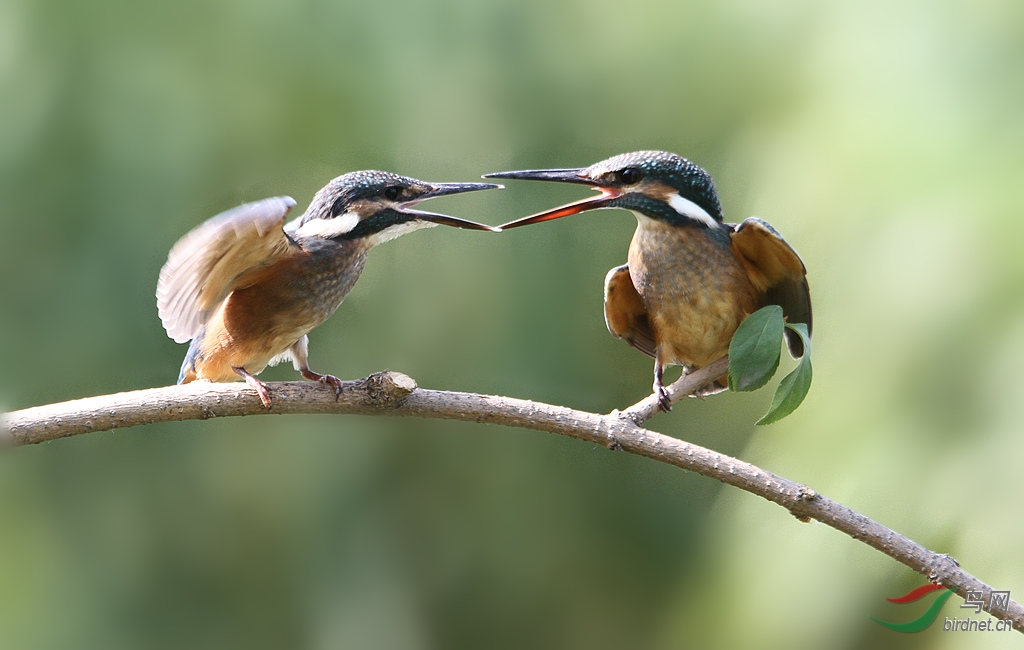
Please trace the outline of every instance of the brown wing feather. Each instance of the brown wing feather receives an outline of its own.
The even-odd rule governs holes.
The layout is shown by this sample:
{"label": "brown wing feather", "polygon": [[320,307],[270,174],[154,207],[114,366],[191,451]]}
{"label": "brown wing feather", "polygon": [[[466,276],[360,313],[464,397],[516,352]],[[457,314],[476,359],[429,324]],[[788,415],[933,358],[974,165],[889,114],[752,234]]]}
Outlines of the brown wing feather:
{"label": "brown wing feather", "polygon": [[161,270],[156,293],[159,316],[169,336],[178,343],[185,342],[195,337],[213,312],[235,287],[238,278],[248,271],[268,264],[286,253],[292,244],[283,232],[284,218],[296,202],[289,197],[274,197],[232,208],[202,223],[179,240],[170,251],[167,261]]}
{"label": "brown wing feather", "polygon": [[[765,221],[753,217],[734,227],[732,243],[747,271],[748,276],[756,288],[765,295],[761,305],[776,304],[782,306],[784,315],[789,323],[806,323],[809,334],[812,329],[812,315],[811,302],[805,267],[796,251]],[[803,356],[803,343],[797,334],[786,330],[788,348],[795,357]]]}
{"label": "brown wing feather", "polygon": [[646,309],[630,278],[628,265],[612,268],[605,278],[604,307],[606,324],[610,333],[617,338],[623,339],[632,346],[651,357],[655,356],[656,345]]}

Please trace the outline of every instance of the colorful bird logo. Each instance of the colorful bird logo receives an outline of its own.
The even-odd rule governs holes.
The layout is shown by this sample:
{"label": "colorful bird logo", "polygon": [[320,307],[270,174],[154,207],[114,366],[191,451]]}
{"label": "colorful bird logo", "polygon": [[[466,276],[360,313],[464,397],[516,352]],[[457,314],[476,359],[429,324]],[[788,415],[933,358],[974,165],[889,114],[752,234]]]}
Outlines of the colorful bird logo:
{"label": "colorful bird logo", "polygon": [[932,592],[940,590],[944,592],[937,597],[930,607],[919,617],[906,623],[890,623],[871,616],[875,622],[895,631],[908,633],[919,632],[930,626],[936,619],[940,610],[945,602],[954,592],[949,589],[937,584],[928,584],[917,588],[898,598],[886,598],[891,603],[904,604],[916,601]]}

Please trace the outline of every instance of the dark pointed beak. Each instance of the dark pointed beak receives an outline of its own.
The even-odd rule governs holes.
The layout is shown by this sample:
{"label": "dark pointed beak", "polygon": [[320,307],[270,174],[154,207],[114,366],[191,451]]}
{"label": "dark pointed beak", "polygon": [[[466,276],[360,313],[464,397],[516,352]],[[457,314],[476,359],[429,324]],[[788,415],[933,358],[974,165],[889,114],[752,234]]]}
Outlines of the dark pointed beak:
{"label": "dark pointed beak", "polygon": [[582,168],[570,169],[526,170],[491,173],[483,175],[482,178],[494,178],[524,180],[539,180],[574,183],[593,185],[593,181],[586,175],[586,169]]}
{"label": "dark pointed beak", "polygon": [[411,215],[420,220],[460,228],[499,232],[499,228],[447,215],[411,209],[412,207],[425,200],[442,196],[489,189],[500,189],[504,186],[488,183],[431,183],[428,191],[412,201],[407,202],[401,205],[400,212]]}
{"label": "dark pointed beak", "polygon": [[576,214],[588,210],[602,207],[623,194],[620,189],[598,186],[586,173],[586,168],[572,169],[528,170],[503,172],[487,174],[483,178],[494,178],[528,180],[541,180],[588,185],[602,194],[581,200],[509,222],[497,227],[501,230],[542,222]]}

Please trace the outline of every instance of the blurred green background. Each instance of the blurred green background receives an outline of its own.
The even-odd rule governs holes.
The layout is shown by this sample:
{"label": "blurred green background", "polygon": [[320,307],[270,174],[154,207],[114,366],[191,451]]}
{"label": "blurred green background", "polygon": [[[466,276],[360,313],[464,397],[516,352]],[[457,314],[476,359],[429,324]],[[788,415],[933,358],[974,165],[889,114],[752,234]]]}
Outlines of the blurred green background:
{"label": "blurred green background", "polygon": [[[772,391],[685,401],[650,427],[734,455],[811,486],[938,551],[950,553],[978,577],[1024,600],[1024,379],[1024,258],[1018,250],[1024,223],[1024,5],[1013,0],[958,2],[551,2],[546,0],[318,2],[180,0],[148,3],[0,0],[0,410],[173,383],[186,348],[164,336],[153,295],[159,269],[174,241],[205,218],[244,201],[286,193],[304,205],[330,178],[354,169],[382,168],[430,180],[469,181],[490,170],[586,165],[619,152],[655,147],[686,155],[712,172],[729,221],[757,214],[782,231],[807,262],[815,307],[815,381],[805,406],[775,427],[754,428]],[[735,489],[649,461],[547,434],[461,423],[346,417],[256,417],[167,424],[86,436],[0,454],[0,639],[10,648],[700,648],[1021,647],[1019,634],[942,633],[942,616],[965,616],[955,597],[926,632],[900,636],[868,620],[908,621],[928,606],[884,603],[924,582],[907,568],[821,524],[801,524],[782,509]],[[635,221],[625,212],[603,211],[498,235],[439,228],[413,234],[373,251],[360,282],[334,317],[311,334],[312,367],[352,379],[386,367],[406,372],[428,387],[506,394],[603,412],[635,402],[648,391],[652,362],[605,332],[601,303],[604,272],[623,261]],[[494,224],[586,194],[582,189],[510,182],[507,190],[434,201],[430,207]],[[287,365],[263,378],[296,379]]]}

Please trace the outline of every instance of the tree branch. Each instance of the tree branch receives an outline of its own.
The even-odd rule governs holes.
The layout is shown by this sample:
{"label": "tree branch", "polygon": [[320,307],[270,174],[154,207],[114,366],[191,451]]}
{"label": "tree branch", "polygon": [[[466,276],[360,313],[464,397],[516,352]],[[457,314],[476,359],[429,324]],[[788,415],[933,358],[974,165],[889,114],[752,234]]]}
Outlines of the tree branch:
{"label": "tree branch", "polygon": [[[246,415],[303,413],[378,414],[472,421],[538,430],[564,435],[661,461],[732,485],[784,507],[801,521],[818,520],[880,551],[925,576],[930,581],[955,590],[963,598],[968,591],[981,591],[994,617],[1012,621],[1014,628],[1024,633],[1024,607],[1011,599],[1005,606],[990,600],[993,589],[959,567],[952,557],[936,553],[809,488],[732,457],[642,428],[640,424],[657,412],[657,400],[652,396],[623,411],[602,415],[532,401],[470,393],[420,389],[412,379],[402,374],[385,371],[357,381],[344,382],[338,399],[331,388],[312,382],[282,382],[270,384],[273,407],[265,410],[254,390],[241,383],[214,384],[202,382],[102,396],[25,409],[0,416],[0,445],[28,445],[91,432],[160,422]],[[673,383],[667,390],[674,401],[725,374],[728,359],[722,359]]]}

